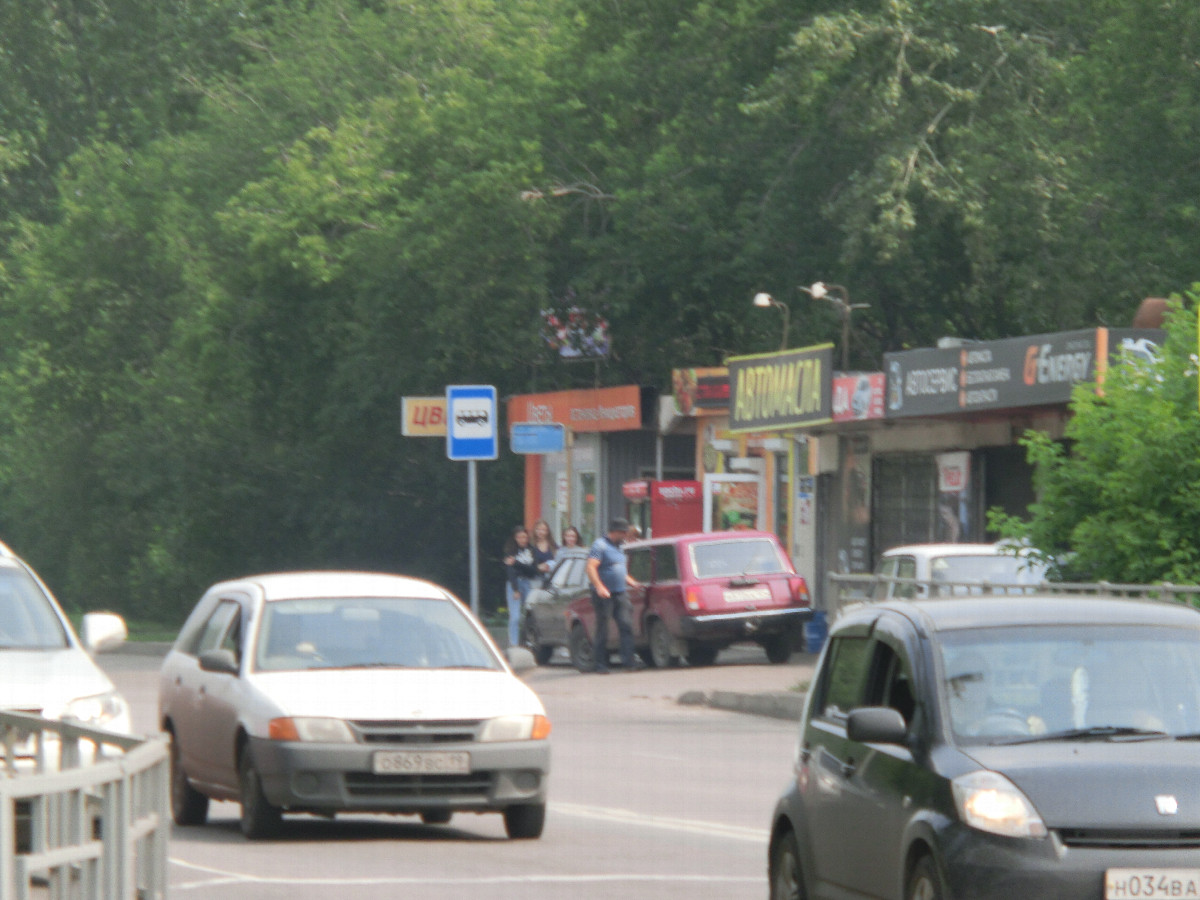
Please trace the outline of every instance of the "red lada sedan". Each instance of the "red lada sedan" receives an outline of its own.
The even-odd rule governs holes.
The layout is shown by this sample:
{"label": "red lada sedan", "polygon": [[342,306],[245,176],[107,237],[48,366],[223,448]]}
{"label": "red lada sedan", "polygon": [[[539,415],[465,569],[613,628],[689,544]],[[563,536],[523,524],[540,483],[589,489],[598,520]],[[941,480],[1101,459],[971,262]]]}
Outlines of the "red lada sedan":
{"label": "red lada sedan", "polygon": [[[714,533],[693,533],[635,542],[625,546],[629,572],[640,584],[628,592],[633,608],[634,643],[640,655],[652,666],[669,667],[684,659],[691,665],[711,665],[720,650],[740,641],[761,644],[772,664],[786,662],[800,642],[802,626],[812,615],[809,590],[774,533],[754,531],[729,531]],[[591,671],[594,616],[589,596],[572,601],[565,612],[569,651],[574,665],[582,671]],[[615,623],[610,627],[609,646],[614,652],[618,646]]]}

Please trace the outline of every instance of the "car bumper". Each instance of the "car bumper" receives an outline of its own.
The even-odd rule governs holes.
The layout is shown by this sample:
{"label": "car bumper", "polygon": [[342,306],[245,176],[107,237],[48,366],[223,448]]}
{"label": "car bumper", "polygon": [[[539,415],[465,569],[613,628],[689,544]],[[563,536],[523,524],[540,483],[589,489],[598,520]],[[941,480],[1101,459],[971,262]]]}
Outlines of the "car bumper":
{"label": "car bumper", "polygon": [[794,631],[813,617],[811,608],[790,608],[691,615],[680,619],[680,630],[682,638],[703,640],[720,639],[739,640]]}
{"label": "car bumper", "polygon": [[1068,846],[1055,835],[1038,841],[982,837],[976,832],[970,839],[951,843],[945,847],[945,870],[950,896],[974,898],[978,900],[1010,900],[1015,896],[1036,897],[1040,900],[1096,900],[1105,896],[1105,874],[1109,868],[1132,868],[1144,871],[1159,869],[1200,869],[1200,847],[1165,847]]}
{"label": "car bumper", "polygon": [[[288,809],[322,812],[348,811],[410,813],[435,810],[501,810],[511,805],[544,802],[550,761],[549,741],[437,746],[436,750],[464,750],[470,753],[470,773],[462,775],[377,775],[372,772],[373,752],[397,747],[368,748],[361,745],[311,744],[252,739],[251,746],[267,800],[273,805]],[[428,748],[405,746],[405,750]]]}

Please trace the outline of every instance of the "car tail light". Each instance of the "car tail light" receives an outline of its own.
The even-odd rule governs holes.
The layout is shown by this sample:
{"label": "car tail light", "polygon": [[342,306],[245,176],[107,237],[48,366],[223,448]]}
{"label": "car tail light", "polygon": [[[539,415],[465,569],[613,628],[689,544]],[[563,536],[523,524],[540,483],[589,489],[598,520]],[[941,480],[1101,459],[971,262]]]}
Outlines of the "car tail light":
{"label": "car tail light", "polygon": [[803,577],[798,575],[789,577],[788,582],[792,597],[795,602],[807,604],[810,600],[806,581]]}
{"label": "car tail light", "polygon": [[694,588],[689,588],[686,593],[686,605],[689,610],[699,610],[700,608],[699,592]]}

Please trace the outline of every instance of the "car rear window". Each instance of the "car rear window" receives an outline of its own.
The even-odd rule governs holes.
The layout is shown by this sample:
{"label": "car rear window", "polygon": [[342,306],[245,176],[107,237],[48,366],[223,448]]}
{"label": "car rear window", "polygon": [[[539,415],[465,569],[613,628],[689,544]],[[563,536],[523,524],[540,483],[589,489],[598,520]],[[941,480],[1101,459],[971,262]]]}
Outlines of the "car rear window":
{"label": "car rear window", "polygon": [[768,539],[742,539],[738,540],[704,542],[691,545],[693,569],[698,578],[730,577],[740,575],[790,573],[790,567],[778,546]]}
{"label": "car rear window", "polygon": [[930,564],[931,578],[938,581],[972,583],[985,581],[992,584],[1037,584],[1045,579],[1045,567],[1024,557],[999,555],[954,555],[933,558]]}
{"label": "car rear window", "polygon": [[275,601],[267,605],[257,639],[256,666],[259,670],[274,671],[328,668],[464,668],[501,669],[501,665],[487,644],[454,601],[419,598],[313,598]]}

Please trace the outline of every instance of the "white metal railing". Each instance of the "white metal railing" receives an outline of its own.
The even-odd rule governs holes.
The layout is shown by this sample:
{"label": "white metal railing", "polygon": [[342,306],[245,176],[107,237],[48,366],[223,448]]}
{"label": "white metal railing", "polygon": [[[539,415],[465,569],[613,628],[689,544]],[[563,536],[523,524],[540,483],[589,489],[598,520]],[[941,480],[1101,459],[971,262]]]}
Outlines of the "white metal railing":
{"label": "white metal railing", "polygon": [[0,900],[25,900],[33,895],[88,900],[160,900],[166,896],[166,863],[169,832],[169,762],[165,738],[124,736],[70,722],[55,721],[20,713],[0,712],[4,756],[0,763]]}
{"label": "white metal railing", "polygon": [[970,582],[931,581],[866,574],[848,574],[828,573],[826,577],[825,605],[830,622],[846,606],[879,600],[890,594],[900,599],[929,598],[984,594],[1019,595],[1079,595],[1138,598],[1183,603],[1200,607],[1200,586],[1164,584],[1128,584],[1104,582],[1042,582],[1013,585],[974,581]]}

